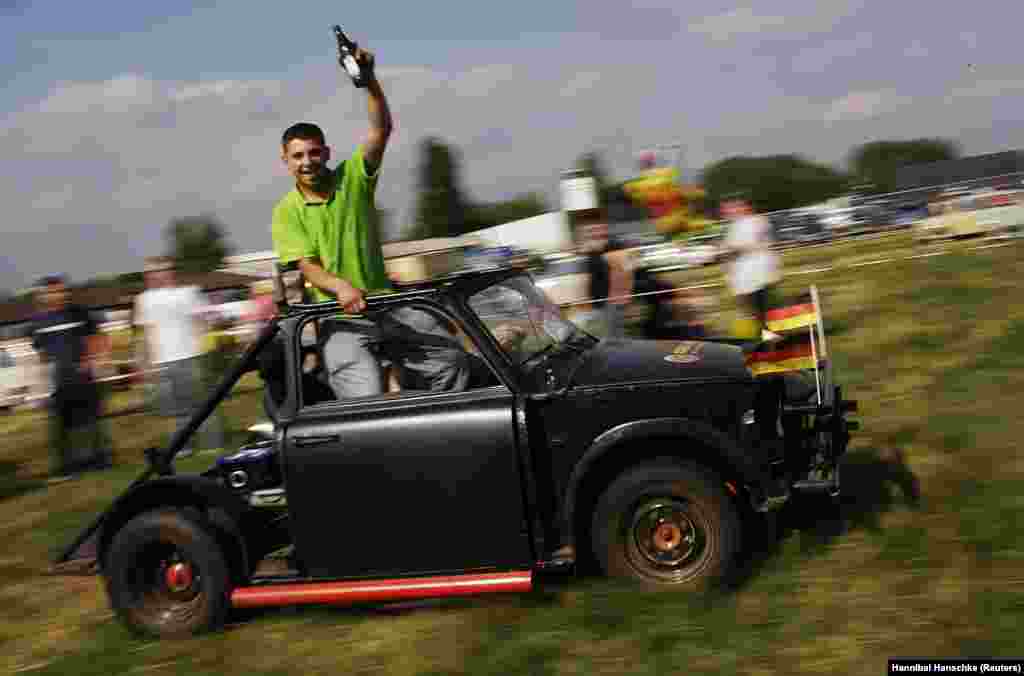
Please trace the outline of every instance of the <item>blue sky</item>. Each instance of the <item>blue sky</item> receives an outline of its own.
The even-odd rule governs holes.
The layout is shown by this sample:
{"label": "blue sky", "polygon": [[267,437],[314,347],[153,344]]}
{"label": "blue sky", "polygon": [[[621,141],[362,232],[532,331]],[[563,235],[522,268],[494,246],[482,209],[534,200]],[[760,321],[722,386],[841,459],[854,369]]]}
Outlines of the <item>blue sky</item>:
{"label": "blue sky", "polygon": [[556,198],[557,174],[585,150],[601,150],[614,175],[628,175],[637,152],[655,143],[682,142],[685,164],[693,170],[728,155],[796,152],[839,165],[851,147],[866,140],[936,135],[957,139],[968,154],[1024,146],[1024,84],[1016,51],[1024,12],[1016,2],[978,2],[944,7],[920,0],[782,0],[757,4],[722,0],[565,1],[386,3],[100,2],[0,0],[0,62],[6,85],[0,92],[0,194],[5,204],[5,265],[0,266],[0,288],[19,287],[40,274],[63,269],[75,278],[140,269],[142,256],[160,252],[162,228],[170,219],[209,211],[224,221],[237,251],[269,249],[269,210],[290,186],[277,158],[276,140],[284,127],[301,118],[322,123],[337,154],[348,154],[365,132],[365,99],[339,75],[329,28],[335,21],[374,51],[398,124],[384,166],[377,200],[406,226],[412,213],[417,143],[426,134],[439,134],[460,150],[465,185],[475,199],[496,199],[532,189]]}

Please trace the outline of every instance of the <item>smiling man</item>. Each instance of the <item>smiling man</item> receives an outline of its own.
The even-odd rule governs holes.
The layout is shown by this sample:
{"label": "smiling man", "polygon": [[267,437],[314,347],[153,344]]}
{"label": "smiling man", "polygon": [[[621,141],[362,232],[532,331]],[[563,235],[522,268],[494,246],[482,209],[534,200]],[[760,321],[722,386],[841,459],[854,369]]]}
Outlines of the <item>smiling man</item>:
{"label": "smiling man", "polygon": [[[374,73],[372,54],[359,48],[355,57],[369,77],[366,86],[370,127],[367,136],[347,160],[330,169],[331,150],[320,127],[304,121],[290,126],[282,136],[282,159],[296,186],[274,207],[272,225],[273,245],[281,263],[297,262],[302,275],[312,284],[314,301],[336,300],[346,312],[356,314],[366,309],[364,293],[390,290],[378,229],[374,197],[380,164],[392,129],[392,117],[381,86]],[[367,345],[368,335],[401,335],[407,341],[418,333],[451,339],[439,322],[427,313],[403,307],[383,318],[381,327],[351,320],[323,323],[324,359],[331,387],[338,398],[376,396],[384,390],[379,364]],[[465,388],[469,378],[468,356],[453,342],[452,347],[432,347],[402,364],[408,382],[424,382],[434,391]]]}

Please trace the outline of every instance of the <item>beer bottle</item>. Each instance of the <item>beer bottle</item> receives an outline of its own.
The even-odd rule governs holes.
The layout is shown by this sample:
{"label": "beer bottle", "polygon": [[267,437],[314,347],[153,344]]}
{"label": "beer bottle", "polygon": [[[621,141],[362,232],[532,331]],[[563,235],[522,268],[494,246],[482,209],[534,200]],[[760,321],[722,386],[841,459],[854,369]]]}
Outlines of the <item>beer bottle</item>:
{"label": "beer bottle", "polygon": [[344,33],[339,25],[334,25],[333,29],[336,37],[338,52],[339,63],[345,70],[351,78],[354,84],[358,89],[367,86],[368,74],[364,68],[358,63],[355,57],[357,44],[351,41]]}

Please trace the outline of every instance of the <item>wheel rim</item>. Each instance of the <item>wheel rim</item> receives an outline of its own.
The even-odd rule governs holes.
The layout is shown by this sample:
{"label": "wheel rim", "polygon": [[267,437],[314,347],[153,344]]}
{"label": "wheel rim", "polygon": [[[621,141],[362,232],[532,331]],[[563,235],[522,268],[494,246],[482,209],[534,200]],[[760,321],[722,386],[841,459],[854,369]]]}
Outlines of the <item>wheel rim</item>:
{"label": "wheel rim", "polygon": [[627,550],[635,567],[647,575],[668,582],[682,582],[693,576],[707,552],[707,533],[702,521],[688,502],[677,498],[659,498],[644,502],[633,511],[629,526]]}
{"label": "wheel rim", "polygon": [[201,612],[204,600],[201,572],[197,564],[181,548],[165,543],[159,543],[143,549],[127,582],[133,601],[133,613],[139,621],[145,625],[173,630],[189,625]]}

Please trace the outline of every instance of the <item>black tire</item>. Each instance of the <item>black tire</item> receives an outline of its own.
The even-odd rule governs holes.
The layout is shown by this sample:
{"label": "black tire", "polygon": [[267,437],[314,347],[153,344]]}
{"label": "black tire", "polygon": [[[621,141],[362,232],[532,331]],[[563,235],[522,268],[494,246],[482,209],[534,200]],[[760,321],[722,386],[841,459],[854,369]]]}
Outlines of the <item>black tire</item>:
{"label": "black tire", "polygon": [[741,546],[742,528],[738,511],[724,491],[723,482],[716,473],[693,462],[673,459],[659,459],[629,469],[612,482],[597,502],[591,529],[595,557],[606,575],[634,580],[650,587],[695,590],[707,589],[723,580],[731,571]]}
{"label": "black tire", "polygon": [[230,609],[230,577],[225,555],[211,531],[203,522],[198,510],[169,508],[144,513],[132,519],[116,533],[105,558],[104,573],[108,597],[117,616],[132,631],[143,636],[167,638],[188,636],[219,628],[224,622]]}

